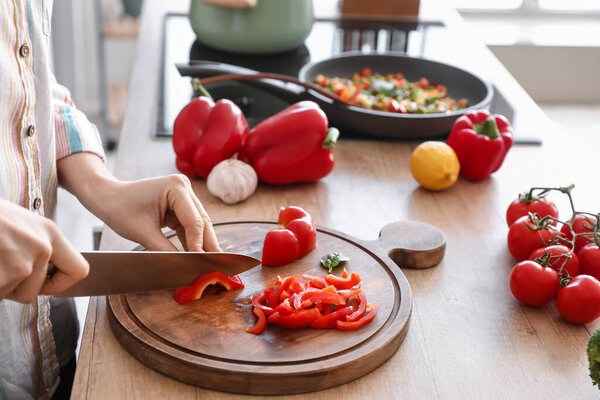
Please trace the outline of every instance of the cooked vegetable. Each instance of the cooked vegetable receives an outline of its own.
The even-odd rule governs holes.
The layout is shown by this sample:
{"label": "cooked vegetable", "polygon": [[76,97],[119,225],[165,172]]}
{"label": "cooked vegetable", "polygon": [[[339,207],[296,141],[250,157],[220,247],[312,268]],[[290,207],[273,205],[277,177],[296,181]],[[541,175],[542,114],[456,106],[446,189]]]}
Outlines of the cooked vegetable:
{"label": "cooked vegetable", "polygon": [[290,276],[281,278],[276,282],[276,286],[266,288],[263,293],[255,294],[252,298],[253,310],[255,315],[259,318],[255,326],[247,328],[247,332],[257,334],[263,333],[269,323],[288,328],[300,328],[310,326],[316,328],[337,328],[343,330],[356,329],[369,323],[377,314],[379,307],[367,303],[367,297],[360,287],[361,280],[357,273],[352,273],[349,277],[345,269],[342,278],[331,275],[323,276]]}
{"label": "cooked vegetable", "polygon": [[316,229],[309,214],[299,207],[289,206],[291,207],[281,208],[279,214],[279,224],[284,228],[274,230],[267,233],[263,245],[262,264],[270,266],[281,266],[289,263],[312,250],[316,247]]}
{"label": "cooked vegetable", "polygon": [[340,252],[333,252],[323,256],[320,260],[321,265],[325,268],[331,273],[333,268],[344,265],[350,259],[345,256]]}
{"label": "cooked vegetable", "polygon": [[589,365],[590,376],[594,385],[600,387],[600,328],[599,330],[594,331],[588,340],[587,353]]}
{"label": "cooked vegetable", "polygon": [[339,136],[339,131],[334,128],[328,128],[328,121],[326,116],[316,103],[309,101],[303,101],[291,106],[263,121],[251,130],[239,154],[239,159],[252,165],[261,181],[273,184],[285,184],[299,182],[319,180],[329,174],[334,166],[334,158],[331,150],[334,146]]}
{"label": "cooked vegetable", "polygon": [[253,168],[248,164],[235,159],[228,159],[221,162],[214,167],[208,176],[207,181],[207,188],[210,193],[219,198],[224,202],[228,204],[234,204],[242,201],[248,198],[255,192],[257,185],[257,176]]}
{"label": "cooked vegetable", "polygon": [[467,107],[468,103],[466,99],[456,100],[448,96],[447,89],[444,85],[433,84],[426,77],[414,82],[409,81],[400,73],[383,75],[373,72],[368,68],[364,68],[360,74],[355,73],[351,79],[336,77],[330,78],[320,74],[315,77],[315,83],[339,96],[340,98],[363,108],[399,113],[447,113]]}
{"label": "cooked vegetable", "polygon": [[513,143],[513,136],[510,124],[506,118],[500,115],[492,115],[484,110],[477,110],[468,112],[456,120],[452,127],[446,143],[454,149],[460,163],[462,173],[470,180],[476,181],[485,179],[500,168],[506,155]]}

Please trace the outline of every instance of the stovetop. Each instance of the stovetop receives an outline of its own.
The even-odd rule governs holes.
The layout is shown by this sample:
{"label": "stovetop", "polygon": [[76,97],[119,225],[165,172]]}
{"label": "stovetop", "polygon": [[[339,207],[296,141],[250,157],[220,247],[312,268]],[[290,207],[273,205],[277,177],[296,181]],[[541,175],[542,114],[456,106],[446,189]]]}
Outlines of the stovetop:
{"label": "stovetop", "polygon": [[[319,61],[346,51],[381,52],[392,51],[405,53],[410,56],[429,57],[448,29],[440,22],[383,22],[364,20],[343,21],[332,19],[316,19],[313,28],[302,47],[290,52],[271,55],[246,55],[229,53],[213,49],[198,42],[185,14],[168,14],[164,22],[164,67],[157,123],[156,136],[163,137],[172,135],[172,125],[178,113],[189,101],[193,94],[189,77],[182,77],[174,66],[178,63],[187,63],[194,60],[213,61],[236,65],[263,72],[271,72],[293,76],[297,76],[302,66],[309,62]],[[254,87],[236,82],[223,82],[209,86],[210,93],[215,99],[228,98],[236,103],[243,111],[250,127],[290,105],[276,96]],[[495,87],[495,94],[490,107],[490,111],[502,114],[512,121],[515,111]],[[540,143],[538,138],[523,139],[521,143]],[[353,137],[345,133],[344,139]]]}

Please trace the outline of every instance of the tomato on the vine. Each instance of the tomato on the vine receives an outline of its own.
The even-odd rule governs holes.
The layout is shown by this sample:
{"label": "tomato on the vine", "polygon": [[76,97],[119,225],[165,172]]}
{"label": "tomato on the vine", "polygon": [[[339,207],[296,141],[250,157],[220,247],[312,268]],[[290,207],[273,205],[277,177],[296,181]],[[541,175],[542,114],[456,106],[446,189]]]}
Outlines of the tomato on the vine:
{"label": "tomato on the vine", "polygon": [[509,252],[518,260],[524,260],[528,258],[533,251],[541,247],[545,247],[551,244],[552,240],[561,233],[549,224],[539,225],[540,219],[536,218],[532,221],[529,216],[524,216],[515,221],[510,227],[507,240]]}
{"label": "tomato on the vine", "polygon": [[591,275],[600,281],[600,248],[597,244],[593,243],[589,243],[581,248],[578,253],[578,255],[580,262],[580,271],[582,274]]}
{"label": "tomato on the vine", "polygon": [[525,304],[532,306],[541,306],[548,303],[554,299],[559,288],[559,284],[560,280],[557,272],[553,269],[548,267],[544,267],[533,261],[528,260],[517,263],[510,274],[510,288],[512,293],[516,299]]}
{"label": "tomato on the vine", "polygon": [[572,251],[569,255],[570,249],[563,245],[553,245],[536,249],[529,255],[529,260],[535,261],[537,259],[542,259],[550,255],[547,266],[552,268],[558,272],[560,272],[562,266],[563,271],[568,273],[572,277],[577,276],[580,271],[580,261],[577,255]]}
{"label": "tomato on the vine", "polygon": [[540,217],[544,217],[548,215],[558,219],[559,214],[558,209],[555,203],[545,197],[538,197],[530,196],[528,194],[522,194],[509,205],[506,214],[506,220],[509,227],[518,219],[531,213],[537,213]]}
{"label": "tomato on the vine", "polygon": [[568,285],[560,289],[556,299],[557,308],[561,316],[572,323],[579,324],[583,324],[591,322],[600,317],[600,282],[594,277],[587,275],[579,275],[571,280]]}
{"label": "tomato on the vine", "polygon": [[[573,220],[572,227],[574,234],[585,233],[591,233],[588,235],[583,235],[576,238],[574,248],[575,252],[578,253],[580,249],[588,243],[590,243],[586,238],[593,238],[594,226],[596,222],[596,217],[583,214],[576,214]],[[573,240],[573,235],[570,230],[568,225],[571,220],[571,218],[566,221],[566,223],[561,227],[561,231],[568,240]]]}

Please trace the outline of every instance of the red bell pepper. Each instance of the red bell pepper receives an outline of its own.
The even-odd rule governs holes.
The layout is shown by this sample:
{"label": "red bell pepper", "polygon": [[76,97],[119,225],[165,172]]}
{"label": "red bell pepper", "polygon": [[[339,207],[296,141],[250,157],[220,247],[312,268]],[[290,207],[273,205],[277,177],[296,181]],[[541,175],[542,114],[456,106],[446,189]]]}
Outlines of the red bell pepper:
{"label": "red bell pepper", "polygon": [[[283,223],[283,229],[279,229],[268,232],[264,241],[262,257],[262,264],[272,266],[281,266],[289,263],[312,250],[316,247],[316,229],[308,213],[298,207],[281,207],[279,215],[279,221]],[[303,290],[309,285],[303,281],[306,285]],[[296,292],[300,291],[293,289]]]}
{"label": "red bell pepper", "polygon": [[325,280],[332,285],[337,289],[350,289],[359,284],[361,279],[357,273],[353,273],[348,277],[344,278],[340,278],[334,275],[330,274],[325,276]]}
{"label": "red bell pepper", "polygon": [[256,324],[252,327],[246,329],[247,332],[252,333],[258,335],[262,333],[266,330],[267,324],[267,319],[265,315],[261,309],[257,307],[254,307],[253,311],[258,318],[259,318]]}
{"label": "red bell pepper", "polygon": [[351,314],[346,317],[347,321],[353,321],[357,320],[363,316],[366,310],[367,304],[367,300],[366,296],[363,291],[358,294],[359,303],[360,301],[359,306],[357,310]]}
{"label": "red bell pepper", "polygon": [[221,272],[216,271],[200,276],[192,285],[175,289],[173,296],[175,301],[180,304],[184,304],[201,298],[204,291],[209,285],[219,285],[229,291],[235,289],[244,288],[241,278],[237,275],[229,277]]}
{"label": "red bell pepper", "polygon": [[342,321],[345,317],[353,312],[353,307],[347,306],[319,318],[315,320],[311,323],[311,327],[316,328],[335,328],[337,321]]}
{"label": "red bell pepper", "polygon": [[455,152],[459,160],[461,171],[466,178],[474,181],[483,180],[499,169],[503,162],[506,155],[513,143],[513,136],[509,121],[501,115],[492,115],[483,109],[469,112],[457,119],[452,127],[447,143]]}
{"label": "red bell pepper", "polygon": [[222,99],[215,103],[208,97],[196,97],[180,111],[175,121],[173,131],[173,145],[176,155],[176,165],[178,170],[189,177],[200,176],[206,178],[214,166],[220,162],[231,157],[239,151],[248,133],[248,129],[246,120],[240,109],[230,100]]}
{"label": "red bell pepper", "polygon": [[298,328],[310,326],[313,321],[321,317],[320,312],[315,308],[311,308],[309,309],[297,310],[293,313],[289,315],[281,315],[280,313],[276,312],[268,317],[267,322],[288,328]]}
{"label": "red bell pepper", "polygon": [[379,309],[379,306],[373,306],[369,313],[365,315],[361,318],[355,321],[337,321],[336,323],[337,329],[342,330],[348,330],[357,329],[365,325],[374,319]]}
{"label": "red bell pepper", "polygon": [[316,103],[309,101],[303,101],[291,106],[263,121],[252,129],[239,153],[238,158],[253,166],[260,180],[267,183],[280,184],[318,180],[330,173],[334,166],[334,158],[331,150],[334,146],[340,133],[336,128],[328,128],[328,121],[326,116]]}

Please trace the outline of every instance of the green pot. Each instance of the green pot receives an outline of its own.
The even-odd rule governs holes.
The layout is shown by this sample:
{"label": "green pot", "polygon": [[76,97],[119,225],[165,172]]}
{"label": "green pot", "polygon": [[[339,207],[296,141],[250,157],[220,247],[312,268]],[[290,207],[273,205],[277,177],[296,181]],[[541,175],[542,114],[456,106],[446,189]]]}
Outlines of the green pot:
{"label": "green pot", "polygon": [[255,8],[241,9],[208,5],[201,0],[192,0],[190,11],[190,21],[199,41],[208,46],[231,52],[246,53],[272,53],[288,51],[299,47],[304,41],[312,28],[313,18],[312,0],[258,0],[258,4]]}

